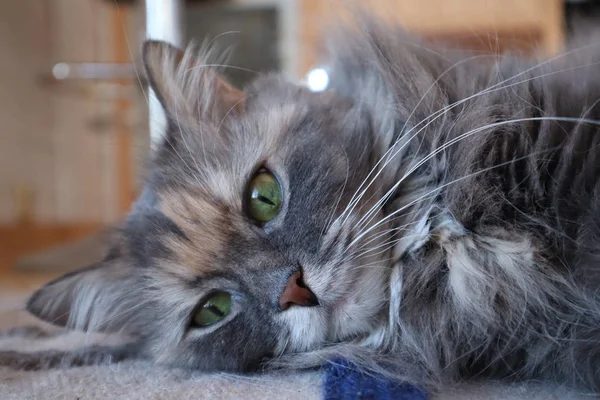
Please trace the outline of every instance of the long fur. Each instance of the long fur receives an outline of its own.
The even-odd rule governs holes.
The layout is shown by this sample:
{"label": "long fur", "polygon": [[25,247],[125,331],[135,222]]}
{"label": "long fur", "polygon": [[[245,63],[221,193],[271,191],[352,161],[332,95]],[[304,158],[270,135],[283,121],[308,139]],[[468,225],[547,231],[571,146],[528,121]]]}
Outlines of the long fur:
{"label": "long fur", "polygon": [[[554,380],[600,392],[600,194],[600,111],[599,46],[587,45],[540,63],[520,57],[459,53],[425,45],[398,29],[367,18],[359,20],[359,30],[348,28],[332,35],[325,65],[331,79],[329,91],[314,94],[273,74],[260,78],[242,93],[225,86],[203,60],[158,42],[146,45],[147,73],[168,114],[169,127],[150,172],[148,185],[119,235],[117,254],[103,263],[113,275],[87,271],[44,287],[31,300],[29,310],[48,321],[66,313],[75,326],[94,330],[103,325],[138,333],[144,352],[160,362],[211,370],[247,370],[265,366],[309,368],[340,355],[371,371],[437,388],[464,378],[493,377]],[[249,221],[244,206],[247,182],[263,166],[276,173],[284,189],[284,204],[278,217],[262,227]],[[216,288],[234,293],[232,314],[210,328],[190,328],[190,317],[207,292]],[[277,301],[290,275],[301,266],[306,284],[319,299],[319,307],[278,310]],[[90,325],[93,307],[110,309],[103,320]]]}

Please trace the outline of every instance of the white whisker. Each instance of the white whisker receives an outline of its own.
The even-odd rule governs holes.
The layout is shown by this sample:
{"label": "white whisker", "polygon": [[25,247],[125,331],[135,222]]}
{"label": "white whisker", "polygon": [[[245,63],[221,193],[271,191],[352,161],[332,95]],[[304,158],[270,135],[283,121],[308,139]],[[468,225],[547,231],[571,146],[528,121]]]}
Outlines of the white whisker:
{"label": "white whisker", "polygon": [[[400,212],[425,199],[436,195],[442,189],[453,184],[473,177],[485,172],[531,157],[537,154],[539,154],[556,149],[556,147],[542,151],[533,153],[526,156],[520,157],[489,167],[480,170],[449,182],[430,190],[426,193],[418,198],[406,204],[389,214],[367,229],[356,236],[348,247],[350,247],[361,239],[366,234],[397,215]],[[515,119],[508,121],[504,121],[500,123],[492,124],[490,125],[497,125],[502,124],[515,123]],[[472,134],[483,128],[478,128],[468,132],[465,134]],[[588,120],[594,123],[600,125],[599,121]],[[566,120],[579,120],[575,118],[566,118]],[[542,119],[553,119],[550,117],[547,118],[543,117],[539,117]]]}
{"label": "white whisker", "polygon": [[[483,56],[479,55],[462,60],[456,63],[441,73],[438,77],[429,87],[421,97],[407,118],[400,132],[403,132],[411,118],[417,110],[419,106],[426,97],[429,92],[433,89],[446,74],[463,63],[469,61],[470,61]],[[362,187],[379,165],[394,148],[394,146],[401,138],[400,136],[393,145],[391,145],[367,175],[367,176],[361,183],[357,189],[354,196],[351,199],[348,206],[352,208],[347,213],[351,213],[357,203],[362,197],[366,191],[370,186],[370,184],[366,186],[362,193],[355,199],[356,194],[360,191]],[[386,161],[383,166],[372,179],[372,183],[379,175],[387,164]],[[341,217],[346,211],[346,210],[339,216]],[[393,155],[390,160],[394,157]]]}
{"label": "white whisker", "polygon": [[[411,136],[389,159],[382,167],[382,169],[386,167],[390,160],[398,155],[403,148],[428,126],[443,115],[446,112],[467,101],[484,94],[499,90],[504,90],[510,87],[522,84],[535,79],[539,79],[547,76],[576,69],[600,64],[600,63],[592,63],[552,72],[540,75],[504,86],[498,87],[498,84],[492,86],[473,95],[454,103],[451,105],[443,108],[430,115],[431,120]],[[394,191],[388,191],[362,218],[358,223],[361,223],[375,207],[378,207],[386,201],[393,192]],[[518,74],[499,83],[503,83],[512,79],[522,74]],[[409,132],[425,121],[425,120],[412,127],[412,128]],[[365,194],[362,192],[360,197]],[[374,180],[379,174],[373,178]]]}
{"label": "white whisker", "polygon": [[[350,213],[366,192],[370,186],[392,159],[396,157],[405,147],[415,137],[433,122],[450,110],[460,105],[477,97],[499,90],[504,90],[510,87],[519,85],[531,81],[552,75],[591,66],[600,64],[596,62],[594,63],[580,65],[539,75],[503,86],[502,85],[544,65],[573,53],[584,48],[593,45],[588,45],[581,48],[572,50],[539,63],[525,70],[474,94],[445,107],[435,112],[428,117],[429,121],[406,141],[392,156],[388,156],[389,152],[394,149],[396,144],[405,136],[401,135],[397,140],[384,154],[369,173],[357,190],[357,192],[361,189],[364,183],[379,164],[385,158],[387,160],[370,182],[360,194],[358,198],[353,197],[347,208],[340,216],[341,217],[346,213]],[[426,121],[426,118],[412,127],[405,135],[409,133]]]}

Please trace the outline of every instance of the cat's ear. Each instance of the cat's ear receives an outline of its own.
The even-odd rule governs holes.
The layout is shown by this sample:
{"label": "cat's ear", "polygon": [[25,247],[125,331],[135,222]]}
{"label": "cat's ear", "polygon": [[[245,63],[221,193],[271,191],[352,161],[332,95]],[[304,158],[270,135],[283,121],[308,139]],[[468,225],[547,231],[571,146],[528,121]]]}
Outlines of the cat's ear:
{"label": "cat's ear", "polygon": [[122,331],[135,331],[134,326],[136,322],[132,315],[132,310],[138,313],[141,300],[139,283],[135,276],[133,267],[124,262],[120,256],[107,257],[103,262],[63,276],[45,285],[32,295],[26,306],[28,311],[44,321],[71,329],[105,332]]}
{"label": "cat's ear", "polygon": [[193,116],[197,118],[222,118],[226,113],[238,112],[243,109],[245,97],[244,93],[234,88],[221,77],[212,66],[191,50],[185,51],[165,42],[153,40],[147,40],[143,46],[143,59],[147,77],[150,85],[169,117],[176,119],[188,116]]}

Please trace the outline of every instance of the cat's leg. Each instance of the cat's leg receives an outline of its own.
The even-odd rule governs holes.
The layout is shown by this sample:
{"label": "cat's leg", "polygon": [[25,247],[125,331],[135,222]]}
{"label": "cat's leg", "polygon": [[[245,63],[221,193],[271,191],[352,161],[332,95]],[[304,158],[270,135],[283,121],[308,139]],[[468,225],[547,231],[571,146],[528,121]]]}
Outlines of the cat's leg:
{"label": "cat's leg", "polygon": [[13,351],[0,351],[0,365],[14,369],[23,370],[40,370],[56,368],[66,368],[79,366],[117,363],[128,359],[139,358],[138,346],[130,344],[116,346],[91,346],[75,350],[69,351],[50,350],[28,353]]}
{"label": "cat's leg", "polygon": [[5,331],[0,331],[0,338],[16,337],[31,338],[48,338],[53,337],[61,333],[57,331],[52,332],[35,325],[29,325],[27,326],[23,326],[15,327]]}

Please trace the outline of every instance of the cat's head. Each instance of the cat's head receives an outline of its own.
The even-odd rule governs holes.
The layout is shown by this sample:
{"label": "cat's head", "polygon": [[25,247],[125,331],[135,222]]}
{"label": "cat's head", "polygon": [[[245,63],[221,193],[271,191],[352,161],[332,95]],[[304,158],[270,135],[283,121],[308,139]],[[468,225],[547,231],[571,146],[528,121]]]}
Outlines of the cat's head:
{"label": "cat's head", "polygon": [[368,335],[385,320],[387,311],[390,248],[388,223],[375,224],[381,220],[381,201],[385,188],[373,175],[388,173],[378,162],[391,145],[392,133],[364,104],[329,92],[315,93],[275,75],[261,76],[243,93],[231,87],[202,59],[161,42],[148,42],[144,48],[144,60],[151,86],[166,111],[168,123],[164,141],[156,151],[143,194],[116,235],[113,247],[104,262],[58,279],[39,290],[29,301],[28,310],[43,319],[78,329],[126,332],[140,337],[148,352],[158,361],[211,370],[242,370],[258,366],[263,359],[287,352],[300,352]]}

